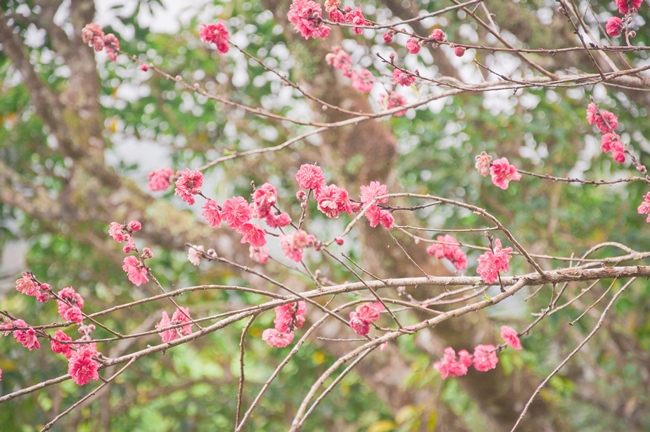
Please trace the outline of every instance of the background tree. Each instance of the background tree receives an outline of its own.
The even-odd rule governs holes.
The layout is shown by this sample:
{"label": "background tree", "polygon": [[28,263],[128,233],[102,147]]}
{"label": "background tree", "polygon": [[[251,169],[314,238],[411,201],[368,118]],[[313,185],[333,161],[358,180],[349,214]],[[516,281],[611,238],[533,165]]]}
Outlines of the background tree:
{"label": "background tree", "polygon": [[[333,25],[328,37],[306,40],[288,21],[289,1],[212,2],[194,10],[180,32],[151,33],[146,17],[159,12],[159,2],[117,2],[115,19],[103,23],[92,1],[6,1],[0,21],[1,101],[0,180],[2,245],[21,240],[27,244],[26,267],[2,276],[3,310],[36,326],[57,320],[53,307],[14,292],[14,280],[26,269],[58,290],[72,285],[83,295],[89,312],[161,294],[153,282],[135,288],[121,269],[125,255],[107,234],[108,224],[139,220],[138,247],[149,246],[156,257],[146,262],[164,289],[220,284],[257,290],[201,290],[175,297],[195,318],[228,313],[269,300],[258,293],[288,294],[256,274],[222,262],[203,263],[197,270],[187,259],[187,243],[215,249],[219,255],[303,293],[318,287],[307,272],[288,269],[280,248],[270,249],[274,258],[263,267],[255,265],[233,229],[207,227],[195,206],[188,207],[171,192],[149,193],[146,173],[168,165],[178,169],[206,167],[202,192],[220,203],[270,181],[278,190],[278,205],[297,221],[302,211],[294,176],[301,164],[319,163],[329,182],[343,187],[357,200],[360,186],[379,180],[393,193],[429,194],[483,208],[504,224],[544,272],[586,263],[549,257],[586,257],[606,266],[621,266],[645,257],[644,218],[636,212],[649,181],[635,169],[647,160],[647,95],[645,5],[633,14],[621,37],[606,40],[605,23],[618,10],[608,2],[467,2],[362,2],[368,28],[357,34],[353,24]],[[421,329],[369,354],[332,391],[306,420],[305,430],[510,430],[539,383],[594,329],[615,293],[622,293],[591,343],[550,379],[522,420],[521,430],[647,430],[648,351],[644,313],[648,284],[640,279],[623,292],[629,279],[598,276],[591,282],[551,283],[526,288],[499,305]],[[289,349],[270,348],[261,340],[262,332],[273,325],[270,311],[169,350],[140,358],[100,392],[61,420],[62,428],[118,430],[232,430]],[[413,209],[426,203],[413,197],[390,199],[397,224],[439,231],[371,228],[360,221],[339,249],[305,255],[307,267],[323,284],[376,279],[455,275],[449,264],[426,255],[427,241],[446,231],[486,228],[486,220],[466,207],[439,205]],[[307,339],[267,390],[244,427],[249,430],[287,430],[313,381],[360,343],[331,340],[356,336],[345,324],[330,319]],[[153,327],[174,306],[164,299],[105,315],[92,338],[151,331],[150,335],[99,344],[100,351],[111,360],[161,343]],[[99,384],[80,387],[68,381],[2,403],[0,422],[11,430],[40,429]],[[500,344],[499,327],[505,323],[522,331],[538,317],[543,318],[523,340],[524,351],[502,350],[496,370],[443,381],[433,366],[447,346],[468,350],[479,344]],[[31,354],[9,337],[0,340],[3,395],[67,373],[67,364],[42,341],[40,355]],[[500,296],[499,286],[469,291],[476,296],[447,295],[439,285],[419,283],[381,294],[412,309],[398,314],[401,325],[414,325],[432,317],[428,308],[443,312]],[[600,150],[601,133],[584,119],[590,99],[618,115],[619,132],[630,151],[621,165]],[[516,164],[520,171],[555,176],[553,181],[527,176],[502,191],[476,173],[474,157],[483,151]],[[95,19],[117,37],[123,52],[114,63],[86,46],[79,35]],[[355,216],[325,217],[310,199],[305,229],[323,241],[334,239]],[[349,53],[356,74],[366,67],[377,80],[369,96],[325,58],[338,45]],[[233,44],[226,55],[199,41],[198,24],[224,19]],[[454,233],[468,254],[470,276],[488,244],[483,229]],[[369,115],[386,109],[388,90],[399,92],[415,107],[402,116]],[[420,74],[409,88],[393,84],[394,70]],[[536,273],[532,264],[521,257],[511,260],[511,274]],[[308,305],[306,329],[324,317],[322,309]],[[388,44],[383,37],[391,29],[370,27],[406,21]],[[406,52],[411,36],[424,43],[418,55]],[[246,384],[240,399],[240,354],[244,352]],[[440,46],[429,38],[437,27],[447,36]],[[109,378],[124,366],[114,363],[99,374]],[[596,187],[573,178],[618,182]],[[337,296],[335,305],[370,297]],[[382,313],[381,328],[397,324]],[[421,20],[413,19],[448,8],[444,13]]]}

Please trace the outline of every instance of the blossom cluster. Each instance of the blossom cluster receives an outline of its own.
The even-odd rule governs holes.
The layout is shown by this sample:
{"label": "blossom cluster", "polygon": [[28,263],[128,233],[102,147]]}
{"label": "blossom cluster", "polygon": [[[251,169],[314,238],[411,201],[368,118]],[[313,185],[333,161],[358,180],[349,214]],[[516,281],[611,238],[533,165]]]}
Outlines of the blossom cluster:
{"label": "blossom cluster", "polygon": [[174,177],[174,170],[171,168],[160,168],[162,169],[155,170],[149,173],[148,177],[148,181],[147,185],[149,190],[153,192],[166,190],[169,187],[173,177]]}
{"label": "blossom cluster", "polygon": [[[389,91],[382,95],[382,105],[386,110],[390,110],[399,107],[408,105],[406,98],[401,94],[397,92],[393,91]],[[400,117],[406,114],[407,110],[401,110],[393,114],[397,117]]]}
{"label": "blossom cluster", "polygon": [[[76,385],[84,385],[90,381],[99,379],[98,370],[100,364],[96,359],[98,355],[96,344],[85,341],[90,340],[90,335],[95,329],[94,325],[79,325],[79,331],[84,335],[74,343],[65,343],[73,340],[61,330],[56,331],[54,337],[51,337],[50,346],[53,352],[57,354],[63,354],[68,360],[68,371]],[[32,296],[36,296],[38,300],[44,302],[51,299],[57,299],[57,311],[64,320],[79,324],[83,322],[83,314],[81,310],[85,304],[81,295],[72,287],[67,287],[54,294],[49,284],[41,283],[30,272],[25,272],[16,282],[16,288],[19,292]],[[6,337],[12,331],[15,340],[30,350],[40,348],[37,331],[21,319],[16,319],[0,323],[0,328]]]}
{"label": "blossom cluster", "polygon": [[646,220],[647,223],[650,223],[650,192],[644,195],[642,203],[639,206],[637,210],[639,215],[640,214],[647,214],[648,216]]}
{"label": "blossom cluster", "polygon": [[619,135],[614,132],[618,125],[618,119],[616,115],[606,110],[601,110],[593,102],[588,105],[586,118],[590,125],[595,125],[603,134],[601,138],[601,148],[606,153],[611,152],[614,160],[619,163],[625,162],[625,147],[622,143]]}
{"label": "blossom cluster", "polygon": [[52,298],[50,285],[45,283],[40,283],[31,272],[23,272],[21,278],[16,281],[16,289],[20,292],[26,295],[36,297],[37,301],[44,303]]}
{"label": "blossom cluster", "polygon": [[326,61],[328,64],[341,71],[344,76],[351,79],[353,88],[358,91],[366,93],[370,92],[374,86],[375,78],[371,72],[368,69],[364,68],[358,72],[353,69],[351,57],[340,46],[333,47],[331,52],[326,55]]}
{"label": "blossom cluster", "polygon": [[495,239],[495,245],[492,251],[488,251],[478,257],[478,263],[477,272],[485,282],[489,284],[493,283],[498,279],[499,271],[509,271],[509,262],[511,258],[510,254],[514,251],[511,247],[503,248],[500,239]]}
{"label": "blossom cluster", "polygon": [[293,24],[295,28],[305,39],[314,38],[324,38],[328,36],[331,28],[323,24],[322,15],[322,9],[321,5],[311,0],[293,0],[287,16],[289,21]]}
{"label": "blossom cluster", "polygon": [[[139,257],[131,255],[124,258],[122,268],[127,274],[129,280],[137,286],[139,286],[149,281],[148,276],[149,270],[144,261],[153,257],[154,255],[150,248],[144,247]],[[133,233],[142,229],[141,223],[135,219],[126,224],[120,224],[116,222],[112,222],[109,226],[109,234],[116,242],[120,243],[127,242],[123,249],[124,253],[129,253],[137,250],[133,236]]]}
{"label": "blossom cluster", "polygon": [[331,218],[336,218],[341,213],[351,214],[360,211],[362,207],[367,207],[365,214],[372,228],[380,224],[388,230],[394,226],[394,219],[391,213],[387,210],[380,208],[378,204],[388,202],[388,197],[375,201],[375,198],[388,194],[387,186],[372,180],[369,185],[360,187],[360,203],[351,201],[346,190],[335,185],[326,185],[322,171],[319,166],[306,164],[301,166],[296,175],[299,186],[313,191],[320,211]]}
{"label": "blossom cluster", "polygon": [[[344,8],[340,8],[340,0],[326,0],[325,5],[326,10],[329,14],[329,18],[332,22],[339,23],[345,23],[358,26],[363,26],[371,24],[364,16],[360,7],[353,8],[350,6],[345,6]],[[363,34],[363,29],[360,27],[354,27],[353,32],[358,35]]]}
{"label": "blossom cluster", "polygon": [[84,305],[84,301],[81,295],[76,292],[73,287],[66,287],[58,293],[59,300],[57,300],[58,306],[58,313],[63,319],[77,323],[81,323],[83,320],[81,309]]}
{"label": "blossom cluster", "polygon": [[100,364],[96,359],[98,356],[97,348],[95,343],[80,343],[76,351],[72,352],[69,358],[68,371],[74,382],[78,385],[84,385],[88,383],[92,380],[97,381],[99,378],[98,369]]}
{"label": "blossom cluster", "polygon": [[484,176],[491,175],[492,184],[504,190],[507,190],[510,181],[520,181],[522,177],[515,166],[509,163],[508,159],[504,157],[492,161],[492,157],[483,151],[481,154],[475,157],[476,161],[475,166],[480,175]]}
{"label": "blossom cluster", "polygon": [[16,281],[16,289],[23,294],[36,297],[39,302],[43,302],[56,298],[58,306],[58,314],[65,320],[80,324],[83,320],[83,316],[81,309],[84,305],[84,301],[80,294],[75,291],[73,287],[67,287],[58,292],[58,294],[54,294],[49,284],[39,282],[31,272],[23,272],[21,278]]}
{"label": "blossom cluster", "polygon": [[223,22],[218,23],[206,24],[200,24],[199,29],[199,34],[200,38],[203,43],[212,43],[216,45],[219,54],[226,54],[229,49],[228,41],[229,42],[230,35]]}
{"label": "blossom cluster", "polygon": [[456,238],[450,235],[445,235],[443,236],[437,236],[436,240],[440,243],[430,245],[426,250],[428,254],[439,259],[445,258],[451,262],[457,270],[461,271],[467,269],[467,257],[460,247]]}
{"label": "blossom cluster", "polygon": [[[166,311],[163,311],[161,321],[156,326],[156,330],[161,330],[159,333],[164,344],[167,343],[179,338],[179,337],[186,336],[192,333],[192,328],[191,319],[188,308],[184,307],[179,307],[173,314],[171,320]],[[169,328],[171,326],[177,326],[179,327]]]}
{"label": "blossom cluster", "polygon": [[21,318],[4,322],[0,322],[0,329],[6,337],[11,333],[12,333],[16,341],[31,351],[31,350],[40,348],[40,344],[37,339],[36,331],[23,320]]}
{"label": "blossom cluster", "polygon": [[[224,223],[241,235],[241,243],[249,243],[250,258],[261,264],[268,262],[269,254],[267,248],[266,231],[260,226],[252,222],[252,218],[263,219],[269,228],[282,228],[291,224],[291,216],[276,209],[277,191],[272,184],[266,183],[253,191],[250,204],[242,195],[226,199],[221,207],[214,199],[206,198],[201,214],[211,227],[217,227]],[[371,227],[375,227],[380,224],[388,230],[394,226],[394,219],[390,211],[378,205],[387,202],[388,198],[376,199],[389,193],[386,185],[374,181],[366,186],[361,186],[360,201],[351,200],[348,191],[334,184],[327,184],[321,168],[315,165],[302,164],[295,176],[296,181],[303,190],[298,191],[296,195],[306,210],[307,191],[312,193],[319,211],[331,218],[336,218],[342,213],[350,214],[357,213],[365,206],[365,215]],[[300,229],[296,230],[288,234],[283,232],[279,234],[280,245],[285,256],[295,262],[300,262],[305,248],[312,247],[318,251],[322,245],[314,236]],[[200,172],[188,170],[177,173],[175,194],[182,198],[189,204],[195,204],[195,195],[205,196],[199,191],[203,183],[203,176]],[[128,272],[130,280],[137,285],[147,281],[147,267],[135,257],[128,257],[125,261],[123,269]],[[194,265],[199,265],[204,252],[203,246],[197,245],[189,249],[188,258]],[[115,224],[112,230],[123,236],[125,227]],[[160,170],[150,173],[150,179],[155,178]],[[169,185],[167,178],[171,171],[165,171],[165,182]],[[343,238],[337,238],[335,243],[343,245]],[[213,250],[209,250],[208,255],[215,254]]]}
{"label": "blossom cluster", "polygon": [[385,309],[382,303],[378,302],[371,303],[365,303],[357,307],[356,310],[350,313],[350,320],[349,325],[356,334],[364,336],[368,334],[370,329],[370,324],[377,320],[379,317],[381,312]]}
{"label": "blossom cluster", "polygon": [[274,310],[276,314],[274,321],[274,328],[270,328],[263,331],[262,336],[263,340],[272,347],[283,348],[290,344],[294,338],[294,330],[302,327],[305,321],[306,305],[305,301],[299,301],[275,307]]}
{"label": "blossom cluster", "polygon": [[[643,0],[616,0],[616,5],[620,14],[625,15],[624,19],[628,19],[630,15],[636,13],[643,3]],[[625,24],[621,18],[613,15],[606,23],[605,28],[608,35],[615,37],[620,35],[625,27]],[[628,32],[628,36],[634,37],[634,32]]]}
{"label": "blossom cluster", "polygon": [[127,243],[123,248],[124,253],[129,253],[136,249],[135,243],[133,237],[133,233],[142,229],[142,227],[140,222],[136,220],[132,220],[127,224],[120,224],[116,222],[112,222],[109,226],[108,234],[118,243]]}
{"label": "blossom cluster", "polygon": [[[490,370],[495,369],[498,362],[498,358],[496,353],[497,349],[494,345],[489,344],[485,345],[476,345],[472,356],[467,350],[460,350],[457,356],[454,349],[450,347],[445,348],[443,352],[443,358],[434,364],[434,368],[441,373],[443,379],[450,377],[457,377],[467,375],[469,367],[473,366],[477,371],[486,372]],[[508,326],[501,326],[501,334],[507,345],[516,350],[521,350],[522,348],[517,332],[512,328]]]}
{"label": "blossom cluster", "polygon": [[302,260],[303,252],[305,248],[313,246],[316,240],[314,236],[305,232],[305,231],[299,229],[287,235],[280,234],[280,245],[286,257],[295,262],[299,262]]}
{"label": "blossom cluster", "polygon": [[103,29],[97,23],[90,23],[83,28],[81,35],[83,42],[94,48],[98,52],[105,50],[109,60],[116,61],[119,48],[119,41],[115,35],[111,34],[104,34]]}

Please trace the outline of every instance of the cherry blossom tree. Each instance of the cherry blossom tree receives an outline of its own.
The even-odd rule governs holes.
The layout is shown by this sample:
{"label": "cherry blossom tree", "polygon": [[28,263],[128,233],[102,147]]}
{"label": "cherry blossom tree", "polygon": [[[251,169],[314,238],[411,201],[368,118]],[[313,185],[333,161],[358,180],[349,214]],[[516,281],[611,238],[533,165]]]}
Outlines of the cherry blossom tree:
{"label": "cherry blossom tree", "polygon": [[275,430],[642,430],[650,424],[645,393],[649,379],[646,310],[650,252],[643,236],[650,218],[648,159],[648,7],[639,0],[595,1],[380,1],[364,2],[293,0],[210,2],[174,33],[153,32],[145,17],[162,13],[159,2],[140,0],[116,4],[112,20],[101,1],[8,1],[0,18],[1,85],[0,204],[5,251],[22,244],[27,250],[25,263],[2,276],[0,404],[0,422],[12,429],[145,430],[153,424],[162,429]]}

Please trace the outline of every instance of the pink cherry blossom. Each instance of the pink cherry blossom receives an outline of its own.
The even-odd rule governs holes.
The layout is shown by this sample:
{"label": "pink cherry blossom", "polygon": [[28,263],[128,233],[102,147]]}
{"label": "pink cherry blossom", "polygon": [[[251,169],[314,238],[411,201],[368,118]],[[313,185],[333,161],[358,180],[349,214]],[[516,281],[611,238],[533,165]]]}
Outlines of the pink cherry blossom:
{"label": "pink cherry blossom", "polygon": [[[81,320],[75,321],[75,319],[79,319],[81,313],[80,309],[84,307],[84,301],[81,295],[76,292],[73,287],[67,287],[59,291],[58,295],[62,300],[57,300],[58,308],[58,312],[61,317],[66,320],[77,322],[81,322]],[[70,318],[68,318],[68,313],[71,308],[77,308],[79,312],[75,311],[71,312]]]}
{"label": "pink cherry blossom", "polygon": [[305,321],[306,305],[305,301],[300,301],[298,302],[290,303],[275,307],[274,310],[276,314],[276,318],[274,320],[274,326],[277,331],[281,333],[285,333],[302,327]]}
{"label": "pink cherry blossom", "polygon": [[351,78],[353,73],[351,57],[339,46],[333,47],[331,52],[326,55],[326,62],[330,65],[337,69],[341,70],[344,76]]}
{"label": "pink cherry blossom", "polygon": [[154,254],[150,248],[146,247],[144,247],[141,255],[142,259],[150,259],[154,257]]}
{"label": "pink cherry blossom", "polygon": [[376,321],[380,317],[380,312],[385,310],[383,304],[379,302],[374,302],[372,303],[365,303],[357,307],[356,310],[357,316],[361,319],[369,323]]}
{"label": "pink cherry blossom", "polygon": [[329,217],[332,218],[337,218],[340,212],[347,213],[351,213],[351,201],[350,203],[348,192],[344,189],[332,184],[323,187],[316,192],[315,197],[318,203],[318,209]]}
{"label": "pink cherry blossom", "polygon": [[279,332],[274,328],[270,328],[263,331],[262,338],[266,343],[272,347],[283,348],[287,346],[292,342],[294,338],[294,332],[283,333]]}
{"label": "pink cherry blossom", "polygon": [[408,87],[412,85],[416,80],[416,76],[408,72],[404,72],[398,69],[393,69],[393,83],[397,85]]}
{"label": "pink cherry blossom", "polygon": [[141,230],[142,226],[140,222],[136,220],[133,220],[128,223],[128,229],[130,229],[132,231],[137,231]]}
{"label": "pink cherry blossom", "polygon": [[17,319],[12,322],[13,327],[25,328],[27,329],[15,330],[13,331],[13,335],[17,342],[21,343],[24,347],[29,349],[31,352],[31,350],[40,348],[40,343],[38,342],[35,330],[30,326],[22,319]]}
{"label": "pink cherry blossom", "polygon": [[36,282],[35,282],[31,273],[23,272],[22,274],[22,278],[16,280],[16,289],[20,292],[29,296],[36,296],[40,293],[39,287]]}
{"label": "pink cherry blossom", "polygon": [[245,223],[237,228],[236,232],[243,235],[240,243],[248,243],[254,247],[261,247],[266,245],[265,231],[257,225],[252,223]]}
{"label": "pink cherry blossom", "polygon": [[444,349],[443,358],[439,361],[434,363],[434,368],[441,373],[442,378],[445,379],[449,377],[457,377],[466,375],[468,371],[468,367],[472,364],[472,356],[465,350],[459,351],[458,360],[454,348],[448,347]]}
{"label": "pink cherry blossom", "polygon": [[103,42],[104,34],[103,29],[99,25],[95,23],[90,23],[83,28],[81,33],[82,41],[92,47],[98,52],[104,50],[104,40]]}
{"label": "pink cherry blossom", "polygon": [[[361,202],[365,205],[376,198],[388,194],[388,190],[387,186],[379,182],[375,181],[371,181],[369,185],[360,187],[360,194]],[[389,198],[382,198],[376,201],[378,203],[387,203]]]}
{"label": "pink cherry blossom", "polygon": [[607,153],[611,152],[613,157],[616,162],[621,163],[625,162],[625,148],[620,139],[620,135],[613,133],[604,133],[601,138],[601,147],[604,152]]}
{"label": "pink cherry blossom", "polygon": [[356,90],[361,92],[368,93],[373,89],[375,78],[369,70],[364,68],[358,73],[353,71],[351,75],[352,83],[352,87]]}
{"label": "pink cherry blossom", "polygon": [[618,125],[618,119],[616,115],[606,110],[601,110],[599,115],[596,120],[596,125],[600,130],[601,132],[606,133],[614,131]]}
{"label": "pink cherry blossom", "polygon": [[521,350],[522,346],[518,335],[516,330],[511,327],[503,325],[500,330],[501,336],[506,342],[506,344],[516,350]]}
{"label": "pink cherry blossom", "polygon": [[467,269],[467,258],[465,253],[461,249],[456,238],[450,235],[446,235],[442,236],[437,236],[436,240],[445,244],[433,244],[426,249],[428,254],[439,259],[446,258],[454,265],[457,270],[461,271]]}
{"label": "pink cherry blossom", "polygon": [[178,178],[176,181],[175,195],[179,196],[182,200],[192,206],[195,202],[194,195],[199,194],[203,181],[203,174],[196,170],[193,171],[188,168],[185,172],[177,172]]}
{"label": "pink cherry blossom", "polygon": [[249,255],[252,260],[261,264],[265,264],[268,261],[269,257],[268,249],[265,247],[256,247],[250,246],[249,251]]}
{"label": "pink cherry blossom", "polygon": [[340,5],[340,0],[325,0],[324,6],[326,11],[329,13],[338,9]]}
{"label": "pink cherry blossom", "polygon": [[303,249],[297,249],[291,247],[287,237],[282,234],[280,236],[280,245],[286,257],[290,259],[295,262],[300,262],[302,259]]}
{"label": "pink cherry blossom", "polygon": [[282,213],[277,215],[271,212],[266,218],[265,220],[268,226],[272,228],[284,227],[290,224],[291,220],[290,216],[286,213]]}
{"label": "pink cherry blossom", "polygon": [[639,215],[640,214],[648,214],[648,216],[646,220],[647,223],[650,223],[650,192],[644,195],[643,200],[643,201],[639,206],[637,210]]}
{"label": "pink cherry blossom", "polygon": [[0,383],[2,380],[2,369],[0,369]]}
{"label": "pink cherry blossom", "polygon": [[[389,229],[394,225],[394,219],[392,215],[389,211],[379,208],[377,203],[386,203],[389,198],[382,198],[375,202],[371,207],[367,209],[365,215],[369,222],[371,227],[375,227],[381,223],[384,228]],[[364,206],[372,202],[375,198],[388,194],[388,186],[372,180],[368,186],[361,186],[361,201]]]}
{"label": "pink cherry blossom", "polygon": [[304,189],[309,189],[318,190],[325,185],[325,180],[321,168],[315,165],[302,164],[295,177],[300,187]]}
{"label": "pink cherry blossom", "polygon": [[334,10],[330,12],[329,11],[329,15],[330,21],[338,23],[344,23],[345,21],[345,17],[343,13],[339,10]]}
{"label": "pink cherry blossom", "polygon": [[314,236],[302,230],[297,230],[288,235],[280,234],[280,244],[284,253],[287,257],[295,262],[300,262],[302,258],[303,249],[308,246],[311,246],[315,240]]}
{"label": "pink cherry blossom", "polygon": [[253,217],[263,219],[267,217],[270,213],[277,200],[277,190],[271,183],[264,183],[263,185],[256,189],[252,195],[252,201],[253,199],[252,207]]}
{"label": "pink cherry blossom", "polygon": [[[44,303],[52,299],[52,295],[48,292],[42,292],[36,295],[36,297],[38,302]],[[42,287],[48,284],[42,284],[40,289],[44,289]]]}
{"label": "pink cherry blossom", "polygon": [[81,323],[83,320],[83,316],[81,310],[77,307],[72,307],[68,309],[64,312],[63,318],[67,321],[69,321],[77,323]]}
{"label": "pink cherry blossom", "polygon": [[486,177],[490,172],[490,163],[493,158],[484,151],[481,154],[476,156],[475,159],[476,160],[475,167],[481,176]]}
{"label": "pink cherry blossom", "polygon": [[208,199],[202,208],[202,212],[201,214],[208,223],[210,227],[215,227],[220,225],[222,221],[222,216],[218,205],[214,200]]}
{"label": "pink cherry blossom", "polygon": [[50,345],[53,352],[57,354],[63,354],[66,358],[70,358],[74,352],[71,344],[59,343],[62,342],[70,341],[73,339],[60,329],[55,332],[54,338],[50,341]]}
{"label": "pink cherry blossom", "polygon": [[412,54],[416,54],[420,51],[421,47],[419,44],[418,40],[414,38],[409,38],[411,39],[408,39],[405,45],[406,50],[410,52]]}
{"label": "pink cherry blossom", "polygon": [[[172,341],[178,337],[177,332],[173,329],[169,329],[165,330],[162,330],[159,334],[161,337],[163,343],[167,343]],[[162,320],[154,327],[159,330],[169,327],[171,325],[171,321],[166,311],[162,311]]]}
{"label": "pink cherry blossom", "polygon": [[393,228],[395,221],[394,217],[392,215],[388,210],[383,210],[383,208],[380,212],[380,223],[384,229],[389,229]]}
{"label": "pink cherry blossom", "polygon": [[104,45],[107,56],[109,60],[113,62],[117,60],[117,56],[119,49],[120,44],[118,38],[113,34],[106,34],[103,38]]}
{"label": "pink cherry blossom", "polygon": [[382,36],[385,43],[389,44],[393,42],[393,33],[389,31],[385,33]]}
{"label": "pink cherry blossom", "polygon": [[[382,95],[383,104],[386,108],[388,110],[398,107],[407,105],[407,101],[405,97],[397,92],[389,91],[388,94]],[[397,117],[400,117],[406,114],[407,110],[401,110],[393,114]]]}
{"label": "pink cherry blossom", "polygon": [[494,185],[504,190],[507,189],[510,181],[519,181],[521,178],[521,174],[519,173],[514,165],[509,164],[508,159],[504,157],[495,160],[490,167],[491,179]]}
{"label": "pink cherry blossom", "polygon": [[620,35],[624,27],[621,18],[615,16],[610,18],[607,22],[605,27],[606,31],[609,36],[615,37]]}
{"label": "pink cherry blossom", "polygon": [[147,275],[149,270],[134,256],[129,256],[124,259],[122,268],[128,274],[128,278],[131,282],[137,286],[139,286],[149,281]]}
{"label": "pink cherry blossom", "polygon": [[193,265],[198,266],[202,257],[202,252],[204,251],[204,247],[201,245],[197,246],[191,247],[188,250],[188,259]]}
{"label": "pink cherry blossom", "polygon": [[176,310],[172,316],[171,323],[173,325],[181,324],[186,323],[191,323],[173,330],[178,333],[179,337],[182,336],[186,336],[192,333],[192,327],[189,310],[187,307],[181,307]]}
{"label": "pink cherry blossom", "polygon": [[134,250],[135,250],[135,242],[132,236],[128,234],[125,236],[127,240],[127,244],[123,247],[123,252],[125,253],[129,253]]}
{"label": "pink cherry blossom", "polygon": [[350,326],[355,333],[362,336],[369,334],[370,327],[369,323],[360,318],[356,312],[350,312]]}
{"label": "pink cherry blossom", "polygon": [[432,33],[430,37],[432,39],[436,42],[445,42],[446,40],[446,36],[444,32],[440,29],[435,29]]}
{"label": "pink cherry blossom", "polygon": [[[187,323],[191,323],[189,308],[182,307],[176,310],[170,319],[167,312],[163,311],[161,320],[155,327],[159,330],[164,329],[167,327]],[[167,343],[177,339],[182,336],[186,336],[192,333],[191,328],[193,324],[189,324],[184,326],[163,330],[159,332],[163,343]]]}
{"label": "pink cherry blossom", "polygon": [[619,9],[619,12],[624,15],[631,13],[636,13],[644,0],[616,0],[616,5]]}
{"label": "pink cherry blossom", "polygon": [[466,50],[466,48],[461,46],[456,46],[454,49],[454,54],[458,57],[462,57],[464,54]]}
{"label": "pink cherry blossom", "polygon": [[130,238],[129,234],[125,230],[125,226],[116,222],[112,222],[109,226],[109,234],[116,242],[121,243],[128,240]]}
{"label": "pink cherry blossom", "polygon": [[294,26],[296,30],[306,39],[313,38],[324,38],[330,33],[330,28],[324,25],[322,21],[322,10],[321,5],[311,0],[293,0],[287,16],[289,20]]}
{"label": "pink cherry blossom", "polygon": [[[357,7],[353,11],[349,12],[345,15],[345,19],[347,23],[362,26],[368,24],[367,20],[363,16],[361,8]],[[359,35],[363,33],[363,28],[354,28],[353,31],[354,33]]]}
{"label": "pink cherry blossom", "polygon": [[370,324],[378,319],[380,315],[380,312],[384,310],[383,304],[379,302],[375,302],[373,303],[365,303],[357,307],[355,311],[350,313],[350,326],[354,332],[360,335],[364,335],[368,334]]}
{"label": "pink cherry blossom", "polygon": [[174,175],[174,172],[172,168],[161,168],[153,171],[148,174],[148,181],[147,186],[149,190],[153,192],[166,190],[170,185],[171,179]]}
{"label": "pink cherry blossom", "polygon": [[510,254],[514,251],[511,247],[503,248],[500,239],[495,240],[494,252],[488,251],[478,257],[478,263],[477,272],[486,283],[490,284],[494,282],[498,279],[498,275],[500,271],[509,272],[509,262],[511,258]]}
{"label": "pink cherry blossom", "polygon": [[474,350],[473,357],[472,361],[474,366],[478,371],[485,372],[490,370],[495,369],[498,362],[498,358],[495,349],[494,345],[477,345]]}
{"label": "pink cherry blossom", "polygon": [[224,23],[221,21],[217,23],[207,24],[201,24],[199,27],[199,34],[200,38],[203,43],[212,43],[216,45],[219,54],[225,54],[228,52],[229,48],[228,42],[230,37],[229,33]]}
{"label": "pink cherry blossom", "polygon": [[369,225],[373,228],[380,224],[386,229],[392,228],[394,224],[394,218],[391,213],[387,210],[381,209],[376,204],[367,209],[365,215],[369,221]]}
{"label": "pink cherry blossom", "polygon": [[98,361],[94,360],[93,357],[97,355],[96,345],[93,343],[80,344],[80,347],[69,357],[68,372],[76,384],[81,386],[86,384],[92,380],[98,380],[99,376],[97,371],[100,365]]}
{"label": "pink cherry blossom", "polygon": [[617,116],[610,112],[606,110],[599,110],[597,106],[593,103],[589,103],[587,110],[587,121],[592,125],[596,125],[601,132],[606,133],[613,132],[617,128],[618,124],[618,120]]}
{"label": "pink cherry blossom", "polygon": [[221,214],[224,221],[232,228],[237,228],[250,221],[252,217],[252,212],[248,203],[245,198],[238,196],[225,200],[223,205]]}
{"label": "pink cherry blossom", "polygon": [[231,228],[237,228],[250,221],[253,216],[253,214],[248,203],[244,197],[238,196],[239,197],[229,198],[223,203],[223,207],[221,209],[221,215],[223,219],[228,225]]}

